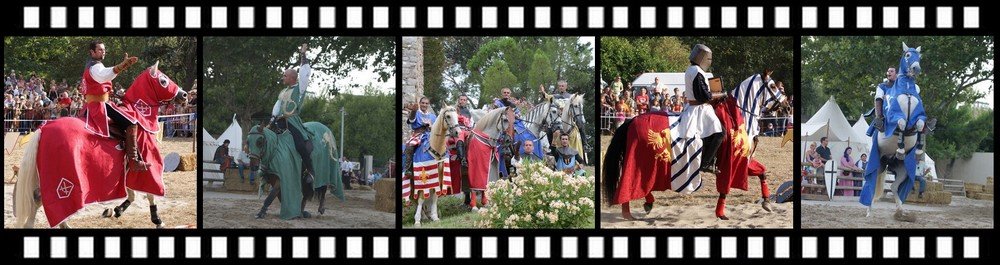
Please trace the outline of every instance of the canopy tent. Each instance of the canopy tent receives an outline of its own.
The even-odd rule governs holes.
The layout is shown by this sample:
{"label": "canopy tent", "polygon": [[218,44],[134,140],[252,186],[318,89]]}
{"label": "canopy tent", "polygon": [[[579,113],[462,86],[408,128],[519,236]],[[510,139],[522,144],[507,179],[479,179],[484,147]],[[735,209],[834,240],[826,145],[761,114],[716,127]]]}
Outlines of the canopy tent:
{"label": "canopy tent", "polygon": [[861,141],[863,144],[863,149],[857,149],[857,151],[864,153],[869,153],[871,145],[871,138],[866,136],[867,131],[869,127],[869,125],[864,118],[865,117],[860,117],[856,123],[852,127],[855,133],[860,136],[863,137]]}
{"label": "canopy tent", "polygon": [[806,123],[802,124],[802,131],[800,134],[802,142],[802,154],[804,155],[810,142],[815,142],[820,145],[819,141],[824,137],[828,137],[829,145],[831,152],[831,158],[839,163],[841,157],[847,147],[851,147],[853,151],[851,155],[852,161],[856,161],[862,153],[866,153],[869,148],[870,142],[864,134],[858,134],[848,121],[832,95],[830,98]]}

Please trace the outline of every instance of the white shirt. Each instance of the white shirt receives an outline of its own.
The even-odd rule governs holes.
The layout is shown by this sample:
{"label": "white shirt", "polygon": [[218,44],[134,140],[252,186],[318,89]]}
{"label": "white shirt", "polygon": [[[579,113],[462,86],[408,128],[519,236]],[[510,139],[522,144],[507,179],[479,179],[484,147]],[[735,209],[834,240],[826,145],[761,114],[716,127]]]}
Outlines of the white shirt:
{"label": "white shirt", "polygon": [[105,67],[102,62],[98,62],[91,66],[89,71],[91,76],[96,82],[101,83],[107,82],[113,80],[117,75],[112,68]]}

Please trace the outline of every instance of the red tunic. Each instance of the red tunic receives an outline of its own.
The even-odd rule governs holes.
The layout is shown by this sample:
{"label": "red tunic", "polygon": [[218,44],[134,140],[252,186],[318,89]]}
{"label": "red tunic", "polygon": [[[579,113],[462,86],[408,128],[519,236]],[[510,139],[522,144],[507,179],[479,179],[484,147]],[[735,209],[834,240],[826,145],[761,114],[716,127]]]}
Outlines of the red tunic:
{"label": "red tunic", "polygon": [[[87,66],[83,72],[84,92],[87,100],[83,106],[83,110],[80,115],[85,122],[85,128],[89,131],[97,135],[105,137],[109,137],[109,126],[110,120],[105,106],[109,106],[135,125],[136,121],[132,112],[113,104],[107,100],[107,95],[113,91],[112,81],[100,82],[96,81],[91,74],[91,68],[101,62],[95,61],[91,61]],[[104,97],[102,101],[100,97]]]}

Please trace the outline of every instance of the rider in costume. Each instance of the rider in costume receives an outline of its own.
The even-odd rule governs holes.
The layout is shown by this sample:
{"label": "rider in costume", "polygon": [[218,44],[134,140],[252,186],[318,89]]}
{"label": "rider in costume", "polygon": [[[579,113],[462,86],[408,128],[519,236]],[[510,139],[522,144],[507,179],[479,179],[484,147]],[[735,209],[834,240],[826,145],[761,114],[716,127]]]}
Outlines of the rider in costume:
{"label": "rider in costume", "polygon": [[312,178],[313,166],[311,157],[312,145],[308,142],[310,138],[310,133],[306,130],[300,117],[302,107],[309,82],[309,78],[311,71],[310,63],[305,53],[308,49],[307,44],[301,44],[299,51],[299,58],[300,68],[297,74],[294,69],[287,69],[283,73],[282,83],[287,86],[280,92],[277,100],[272,110],[271,125],[280,130],[286,130],[290,132],[295,142],[296,149],[302,160],[302,165],[304,170],[303,175],[308,178],[307,183],[312,183]]}
{"label": "rider in costume", "polygon": [[105,66],[102,61],[105,57],[106,51],[104,43],[99,40],[94,40],[89,45],[89,53],[91,58],[86,65],[82,75],[85,98],[85,103],[80,117],[85,120],[87,130],[103,137],[113,137],[124,141],[124,146],[128,171],[146,171],[149,166],[141,157],[137,149],[137,119],[126,112],[120,110],[119,106],[109,101],[113,86],[112,80],[136,62],[139,58],[130,56],[126,53],[122,62],[110,68]]}
{"label": "rider in costume", "polygon": [[702,44],[698,44],[693,47],[689,57],[690,64],[685,73],[685,96],[688,100],[689,107],[684,109],[681,115],[680,131],[684,133],[683,138],[702,138],[704,145],[700,170],[711,173],[716,173],[715,160],[716,154],[725,136],[720,121],[716,115],[713,107],[709,103],[726,95],[724,93],[713,95],[709,88],[709,81],[705,72],[712,65],[712,52],[710,48]]}

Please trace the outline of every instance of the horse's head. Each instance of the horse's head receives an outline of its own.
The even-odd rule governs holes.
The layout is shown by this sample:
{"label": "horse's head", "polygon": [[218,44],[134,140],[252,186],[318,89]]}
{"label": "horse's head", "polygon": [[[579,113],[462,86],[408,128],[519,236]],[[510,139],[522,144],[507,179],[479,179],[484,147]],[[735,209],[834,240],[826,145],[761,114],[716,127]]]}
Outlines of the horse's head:
{"label": "horse's head", "polygon": [[921,47],[913,48],[908,47],[905,43],[902,44],[903,54],[901,60],[900,58],[899,73],[911,77],[915,77],[921,73],[920,61],[921,57]]}
{"label": "horse's head", "polygon": [[567,118],[571,119],[578,126],[586,125],[585,113],[583,110],[583,96],[576,94],[574,94],[571,98],[568,106],[570,117]]}
{"label": "horse's head", "polygon": [[546,116],[546,120],[550,125],[551,128],[561,128],[562,124],[562,118],[561,120],[560,110],[557,104],[552,103],[550,99],[549,102],[543,104],[548,106],[548,108]]}
{"label": "horse's head", "polygon": [[267,151],[269,148],[269,139],[275,139],[273,131],[259,125],[255,125],[250,130],[247,137],[247,143],[248,155],[251,159],[251,163],[255,164],[260,162],[261,159],[267,155]]}
{"label": "horse's head", "polygon": [[446,127],[447,125],[447,133],[449,137],[457,137],[460,129],[458,119],[458,114],[457,110],[454,106],[445,105],[439,112],[438,118],[443,120]]}

